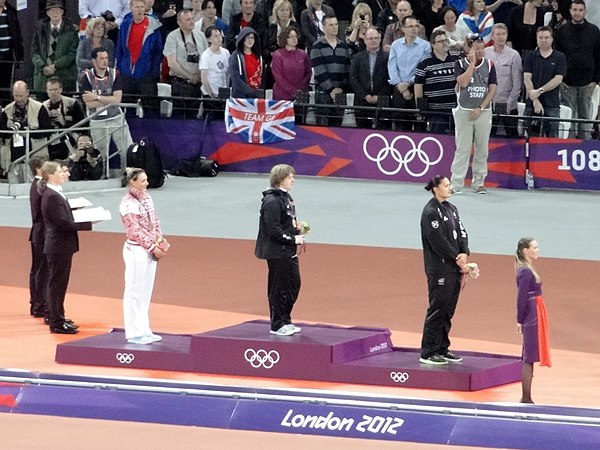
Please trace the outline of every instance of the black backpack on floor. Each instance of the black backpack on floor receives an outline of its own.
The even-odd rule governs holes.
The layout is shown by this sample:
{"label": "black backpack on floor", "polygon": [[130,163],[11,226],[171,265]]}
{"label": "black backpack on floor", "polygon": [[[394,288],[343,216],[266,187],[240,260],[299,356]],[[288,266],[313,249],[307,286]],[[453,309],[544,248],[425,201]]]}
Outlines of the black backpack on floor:
{"label": "black backpack on floor", "polygon": [[146,138],[142,138],[139,142],[130,145],[127,151],[127,167],[135,167],[144,169],[148,177],[148,188],[159,188],[164,184],[166,176],[163,170],[162,162],[158,148],[153,142]]}
{"label": "black backpack on floor", "polygon": [[197,158],[192,158],[180,160],[173,170],[171,171],[171,175],[189,177],[214,177],[218,175],[219,171],[219,167],[216,161],[202,157]]}

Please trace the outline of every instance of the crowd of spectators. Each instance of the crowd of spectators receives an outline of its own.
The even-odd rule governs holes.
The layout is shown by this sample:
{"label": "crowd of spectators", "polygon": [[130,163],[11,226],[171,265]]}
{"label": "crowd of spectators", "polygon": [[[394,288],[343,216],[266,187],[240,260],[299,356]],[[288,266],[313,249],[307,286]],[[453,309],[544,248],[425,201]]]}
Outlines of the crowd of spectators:
{"label": "crowd of spectators", "polygon": [[[485,57],[497,67],[498,87],[492,106],[495,114],[518,115],[517,102],[525,102],[528,112],[555,117],[561,104],[570,107],[574,118],[595,119],[598,111],[592,111],[590,97],[600,79],[600,30],[586,18],[587,8],[584,0],[411,0],[366,1],[300,0],[106,0],[102,2],[79,0],[79,27],[66,17],[62,0],[48,0],[32,40],[33,89],[44,101],[47,81],[58,77],[65,92],[84,92],[96,70],[92,61],[93,50],[102,48],[108,55],[108,69],[116,69],[122,95],[158,96],[157,82],[170,83],[173,97],[218,97],[224,93],[251,98],[260,97],[271,88],[275,99],[304,100],[311,89],[318,105],[344,105],[350,92],[356,106],[390,106],[400,111],[389,114],[389,122],[374,123],[368,111],[357,114],[359,126],[391,126],[406,130],[451,130],[451,123],[441,119],[457,106],[455,89],[456,65],[473,41],[482,40],[486,48]],[[22,59],[21,36],[13,7],[5,0],[0,1],[0,65]],[[318,125],[340,125],[340,107],[318,109]],[[550,35],[554,74],[547,74],[549,51],[541,51],[539,31],[545,24],[543,39]],[[495,121],[493,131],[515,136],[516,120]],[[575,136],[590,138],[592,131],[591,123],[572,128]],[[11,80],[3,76],[0,80],[7,88]],[[420,114],[402,111],[420,109]],[[92,100],[84,103],[95,108]]]}

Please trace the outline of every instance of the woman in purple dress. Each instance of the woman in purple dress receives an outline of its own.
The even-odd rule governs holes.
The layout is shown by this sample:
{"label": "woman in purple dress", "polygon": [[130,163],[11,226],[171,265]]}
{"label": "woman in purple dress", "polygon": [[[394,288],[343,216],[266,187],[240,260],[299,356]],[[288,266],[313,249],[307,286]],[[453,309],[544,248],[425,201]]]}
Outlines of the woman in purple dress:
{"label": "woman in purple dress", "polygon": [[551,366],[545,305],[541,293],[541,279],[532,263],[538,259],[539,251],[538,243],[532,238],[521,238],[518,243],[516,254],[517,311],[517,332],[523,335],[522,364],[522,394],[521,403],[533,403],[531,396],[531,387],[533,375],[533,363],[538,362],[543,366]]}

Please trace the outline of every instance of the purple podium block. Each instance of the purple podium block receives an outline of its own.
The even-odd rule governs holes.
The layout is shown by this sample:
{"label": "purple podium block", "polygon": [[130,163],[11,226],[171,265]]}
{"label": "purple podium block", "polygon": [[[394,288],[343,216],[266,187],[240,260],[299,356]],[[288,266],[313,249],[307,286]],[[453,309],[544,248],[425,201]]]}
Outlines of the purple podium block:
{"label": "purple podium block", "polygon": [[472,391],[519,381],[521,376],[521,363],[518,357],[472,352],[459,352],[464,359],[462,363],[455,363],[443,366],[431,366],[419,364],[419,349],[393,347],[388,329],[359,327],[348,328],[321,324],[313,325],[300,324],[303,332],[290,336],[269,335],[269,321],[252,321],[195,335],[177,335],[161,334],[164,341],[148,345],[134,345],[126,343],[123,330],[116,329],[106,334],[57,345],[56,362],[64,363],[196,372],[240,376],[298,379],[418,388]]}
{"label": "purple podium block", "polygon": [[161,342],[145,345],[127,344],[124,329],[112,329],[109,333],[72,341],[57,345],[55,360],[59,363],[146,369],[160,369],[178,371],[195,371],[189,358],[191,337],[187,335],[174,335],[160,333],[163,338]]}

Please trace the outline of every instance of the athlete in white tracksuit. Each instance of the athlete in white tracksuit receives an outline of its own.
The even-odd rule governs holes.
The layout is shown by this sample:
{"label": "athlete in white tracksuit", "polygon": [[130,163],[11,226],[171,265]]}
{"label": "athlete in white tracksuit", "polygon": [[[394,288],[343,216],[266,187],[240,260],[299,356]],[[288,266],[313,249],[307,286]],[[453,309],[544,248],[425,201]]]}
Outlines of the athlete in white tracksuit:
{"label": "athlete in white tracksuit", "polygon": [[120,205],[120,215],[126,231],[126,240],[123,250],[123,256],[125,264],[125,286],[123,303],[124,315],[125,337],[129,343],[140,344],[148,344],[162,340],[161,337],[152,333],[149,321],[149,310],[158,259],[164,257],[169,246],[168,242],[163,238],[159,220],[156,214],[152,199],[146,190],[148,183],[146,174],[143,169],[133,168],[128,168],[122,183],[127,186],[128,192],[123,198]]}

